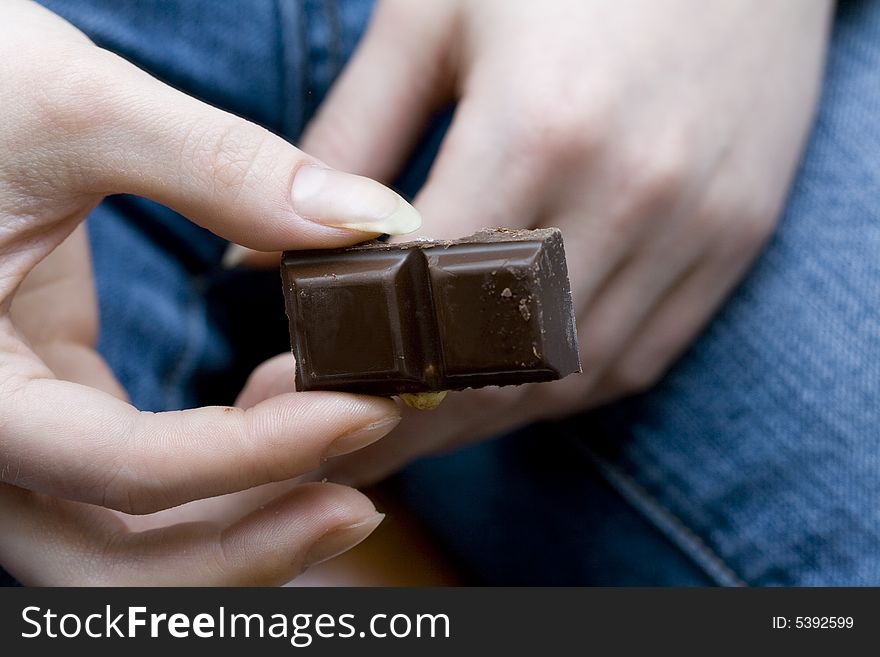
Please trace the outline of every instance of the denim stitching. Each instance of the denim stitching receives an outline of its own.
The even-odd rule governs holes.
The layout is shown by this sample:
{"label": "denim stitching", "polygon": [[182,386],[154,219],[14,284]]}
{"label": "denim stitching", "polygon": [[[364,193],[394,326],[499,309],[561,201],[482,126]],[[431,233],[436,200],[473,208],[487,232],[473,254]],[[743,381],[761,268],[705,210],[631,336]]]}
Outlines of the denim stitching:
{"label": "denim stitching", "polygon": [[734,572],[732,568],[677,516],[667,507],[661,503],[630,476],[614,465],[599,456],[579,439],[570,435],[577,447],[607,481],[630,505],[650,522],[711,578],[720,586],[735,587],[747,586],[746,582]]}
{"label": "denim stitching", "polygon": [[343,43],[342,28],[338,4],[336,0],[325,0],[325,13],[327,18],[329,31],[329,40],[328,49],[331,61],[331,68],[334,76],[340,71],[343,65],[345,56]]}
{"label": "denim stitching", "polygon": [[311,51],[312,41],[311,17],[307,6],[307,1],[297,2],[300,31],[300,69],[302,73],[300,91],[300,110],[296,130],[297,134],[305,128],[306,117],[311,116],[313,109],[313,94],[314,86]]}
{"label": "denim stitching", "polygon": [[275,4],[279,25],[280,84],[283,98],[282,107],[281,134],[289,139],[296,138],[303,127],[305,112],[304,106],[308,88],[309,39],[303,3],[298,0],[276,0]]}
{"label": "denim stitching", "polygon": [[205,328],[206,320],[200,287],[200,279],[190,279],[189,294],[185,312],[186,326],[185,341],[175,364],[169,370],[164,378],[163,389],[164,407],[168,409],[178,409],[184,406],[184,381],[194,373],[198,366],[199,356],[204,350],[206,334]]}
{"label": "denim stitching", "polygon": [[280,97],[280,115],[276,124],[280,127],[282,134],[286,134],[290,127],[289,101],[287,91],[287,76],[285,34],[283,14],[280,6],[281,0],[274,0],[273,5],[273,12],[276,25],[276,42],[275,47],[277,63],[279,93]]}

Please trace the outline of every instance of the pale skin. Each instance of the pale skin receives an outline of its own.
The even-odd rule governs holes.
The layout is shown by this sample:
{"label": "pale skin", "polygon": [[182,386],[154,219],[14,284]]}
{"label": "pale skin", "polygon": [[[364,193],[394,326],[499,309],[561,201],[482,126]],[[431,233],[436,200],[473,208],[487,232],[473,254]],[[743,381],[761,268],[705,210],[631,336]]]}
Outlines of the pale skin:
{"label": "pale skin", "polygon": [[394,435],[363,450],[324,462],[322,471],[346,483],[374,481],[421,453],[442,449],[542,417],[565,415],[651,386],[687,346],[744,273],[774,229],[814,112],[831,7],[827,0],[728,0],[488,2],[381,0],[368,35],[301,143],[302,152],[252,125],[178,94],[89,42],[74,28],[29,2],[14,0],[0,5],[0,82],[17,92],[0,103],[0,220],[0,562],[26,583],[270,584],[288,581],[310,563],[359,542],[381,519],[368,499],[344,485],[293,483],[298,475],[320,478],[322,458],[339,453],[343,437],[362,430],[342,451],[361,448],[392,430],[400,415],[392,401],[352,395],[292,392],[289,355],[273,359],[255,371],[234,409],[212,408],[148,415],[133,409],[93,348],[97,326],[92,279],[80,222],[106,193],[129,192],[154,198],[233,242],[258,251],[350,244],[383,232],[404,233],[418,226],[414,213],[362,179],[347,185],[334,172],[322,194],[299,198],[318,183],[299,174],[327,165],[387,182],[394,178],[434,109],[458,99],[458,111],[427,185],[415,202],[425,220],[419,234],[455,238],[486,226],[560,226],[566,238],[585,374],[555,384],[452,394],[435,412],[410,412]]}
{"label": "pale skin", "polygon": [[[401,418],[391,400],[346,394],[285,392],[233,406],[154,414],[137,411],[94,348],[98,328],[96,300],[83,218],[107,194],[128,192],[159,200],[222,236],[258,249],[339,246],[418,226],[418,213],[379,183],[337,172],[260,128],[172,90],[112,54],[97,48],[70,25],[30,1],[8,0],[0,4],[0,138],[4,154],[0,170],[0,564],[26,584],[199,585],[286,583],[308,566],[347,549],[369,535],[382,519],[369,499],[353,489],[334,484],[290,485],[290,479],[314,470],[327,459],[358,449],[388,433]],[[271,482],[284,482],[279,488],[256,488]]]}
{"label": "pale skin", "polygon": [[[456,100],[457,110],[426,184],[414,201],[425,221],[419,234],[437,238],[466,236],[485,226],[559,227],[564,234],[584,373],[556,383],[453,393],[431,413],[408,412],[392,437],[331,465],[324,472],[334,480],[360,483],[378,480],[420,454],[449,448],[539,419],[563,417],[652,387],[691,343],[746,272],[774,230],[806,140],[815,110],[833,4],[827,0],[681,0],[427,1],[381,0],[368,33],[303,139],[302,146],[336,166],[386,181],[394,179],[433,111]],[[293,367],[288,357],[264,365],[275,372]]]}

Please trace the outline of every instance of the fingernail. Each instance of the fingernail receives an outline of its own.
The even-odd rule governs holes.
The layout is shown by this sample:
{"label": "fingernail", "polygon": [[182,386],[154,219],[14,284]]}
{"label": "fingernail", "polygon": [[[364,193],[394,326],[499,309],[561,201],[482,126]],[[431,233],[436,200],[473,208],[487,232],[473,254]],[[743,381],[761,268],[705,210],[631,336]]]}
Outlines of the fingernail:
{"label": "fingernail", "polygon": [[358,522],[333,529],[321,536],[315,544],[308,551],[303,561],[303,570],[330,559],[343,553],[356,546],[371,534],[382,521],[386,515],[378,512]]}
{"label": "fingernail", "polygon": [[228,247],[221,261],[221,266],[225,269],[229,270],[234,269],[241,265],[249,256],[257,252],[248,248],[237,244],[231,243]]}
{"label": "fingernail", "polygon": [[333,441],[328,447],[323,456],[324,459],[330,458],[350,453],[360,449],[376,441],[391,431],[399,422],[401,418],[396,416],[374,422],[349,433],[343,435]]}
{"label": "fingernail", "polygon": [[421,227],[421,218],[417,210],[391,189],[371,179],[331,169],[314,166],[302,166],[295,175],[292,188],[292,200],[294,211],[302,218],[324,225],[380,234],[396,235],[409,233]]}

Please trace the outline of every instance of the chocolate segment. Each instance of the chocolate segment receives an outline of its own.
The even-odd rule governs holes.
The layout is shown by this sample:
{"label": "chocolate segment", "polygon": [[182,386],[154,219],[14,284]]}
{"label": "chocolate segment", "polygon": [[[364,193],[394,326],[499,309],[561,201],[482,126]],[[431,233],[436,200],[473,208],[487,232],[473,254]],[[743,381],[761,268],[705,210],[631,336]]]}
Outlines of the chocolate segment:
{"label": "chocolate segment", "polygon": [[555,380],[580,371],[576,335],[561,233],[556,229],[512,231],[498,229],[453,241],[421,241],[402,244],[368,243],[344,249],[285,252],[281,267],[295,363],[297,390],[340,390],[379,395],[390,395]]}

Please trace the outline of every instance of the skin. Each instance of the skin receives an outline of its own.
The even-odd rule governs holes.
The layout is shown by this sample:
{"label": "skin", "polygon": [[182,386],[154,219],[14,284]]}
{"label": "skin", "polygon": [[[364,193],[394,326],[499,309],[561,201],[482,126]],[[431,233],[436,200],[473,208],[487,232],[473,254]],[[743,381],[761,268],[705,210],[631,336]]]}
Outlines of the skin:
{"label": "skin", "polygon": [[[327,467],[327,475],[348,482],[374,481],[422,453],[449,448],[542,418],[558,418],[651,388],[681,355],[746,272],[775,228],[810,127],[816,103],[832,7],[828,0],[721,0],[709,3],[698,0],[562,0],[410,1],[380,0],[367,35],[304,137],[303,146],[336,166],[384,180],[394,180],[433,112],[455,100],[458,109],[426,184],[414,202],[424,218],[421,234],[435,238],[460,237],[487,226],[560,227],[565,239],[584,373],[552,384],[453,393],[432,413],[409,412],[393,437]],[[265,376],[275,379],[293,364],[283,357],[266,365]]]}
{"label": "skin", "polygon": [[[283,392],[245,400],[236,407],[216,407],[155,414],[135,410],[94,348],[98,327],[95,294],[83,219],[108,193],[134,193],[160,201],[220,235],[255,249],[340,246],[377,234],[333,227],[349,218],[327,211],[318,196],[298,193],[320,219],[308,220],[295,212],[298,172],[322,163],[258,127],[174,91],[109,52],[97,48],[72,26],[32,2],[7,0],[0,4],[0,84],[5,90],[0,112],[0,368],[0,564],[26,584],[175,584],[282,584],[308,566],[354,545],[367,536],[381,520],[370,500],[351,488],[333,484],[290,484],[330,457],[356,449],[385,435],[400,419],[396,405],[388,400],[347,394]],[[398,221],[408,206],[396,206],[378,183],[358,179],[357,185],[377,208],[396,208]],[[350,195],[332,193],[324,196],[349,199],[341,208],[355,212],[361,225],[371,217]],[[320,177],[345,187],[345,173]]]}
{"label": "skin", "polygon": [[127,192],[154,198],[239,245],[266,252],[285,248],[340,246],[371,236],[304,220],[289,207],[295,172],[305,163],[322,163],[389,182],[395,176],[435,109],[457,99],[456,119],[416,205],[424,215],[424,235],[455,238],[488,225],[561,227],[566,238],[585,374],[554,384],[452,394],[435,412],[409,412],[399,431],[379,444],[324,464],[322,470],[342,481],[374,481],[422,452],[446,448],[535,419],[563,415],[648,388],[682,352],[747,269],[772,232],[805,139],[815,103],[831,7],[827,0],[612,1],[380,1],[370,32],[302,142],[315,159],[257,128],[171,90],[91,43],[68,24],[27,1],[0,3],[0,78],[7,93],[0,115],[0,366],[0,562],[26,583],[264,584],[285,582],[329,549],[312,549],[322,537],[337,550],[361,540],[379,522],[371,502],[352,489],[330,484],[299,484],[298,474],[312,477],[334,438],[379,423],[370,440],[390,430],[399,414],[392,402],[351,395],[291,392],[289,356],[270,360],[254,373],[234,409],[213,408],[149,415],[133,410],[93,348],[97,327],[93,287],[80,222],[105,194]]}

